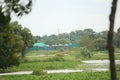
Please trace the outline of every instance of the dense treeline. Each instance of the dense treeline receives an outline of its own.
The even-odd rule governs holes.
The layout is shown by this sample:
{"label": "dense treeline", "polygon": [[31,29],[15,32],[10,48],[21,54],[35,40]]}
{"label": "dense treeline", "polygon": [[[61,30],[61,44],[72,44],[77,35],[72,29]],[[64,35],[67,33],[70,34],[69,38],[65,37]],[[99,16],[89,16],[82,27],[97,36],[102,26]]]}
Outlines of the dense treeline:
{"label": "dense treeline", "polygon": [[[92,29],[91,28],[87,28],[89,29],[79,30],[73,31],[69,33],[62,33],[58,35],[52,34],[54,35],[46,36],[48,35],[40,36],[34,36],[34,37],[37,43],[38,42],[43,42],[47,44],[58,44],[61,43],[59,44],[69,43],[73,43],[71,42],[78,43],[81,47],[85,47],[91,50],[106,50],[107,40],[106,42],[107,38],[107,35],[108,31],[96,32]],[[120,27],[117,32],[114,32],[115,37],[114,38],[114,43],[116,47],[120,48]]]}

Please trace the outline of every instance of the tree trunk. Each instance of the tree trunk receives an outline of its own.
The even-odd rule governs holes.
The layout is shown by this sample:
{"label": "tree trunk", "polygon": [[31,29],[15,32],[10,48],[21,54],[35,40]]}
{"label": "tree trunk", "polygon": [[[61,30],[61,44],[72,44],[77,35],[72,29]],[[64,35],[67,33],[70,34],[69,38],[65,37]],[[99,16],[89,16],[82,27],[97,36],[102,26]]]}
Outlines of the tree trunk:
{"label": "tree trunk", "polygon": [[23,60],[25,60],[25,56],[26,46],[24,45],[21,52],[21,56]]}
{"label": "tree trunk", "polygon": [[117,4],[117,0],[113,0],[112,4],[111,11],[109,18],[110,22],[108,36],[108,42],[107,40],[108,44],[107,46],[108,46],[109,57],[110,63],[110,68],[111,80],[117,80],[116,70],[115,63],[114,51],[113,38],[114,34],[113,36],[114,30],[114,26],[115,16]]}

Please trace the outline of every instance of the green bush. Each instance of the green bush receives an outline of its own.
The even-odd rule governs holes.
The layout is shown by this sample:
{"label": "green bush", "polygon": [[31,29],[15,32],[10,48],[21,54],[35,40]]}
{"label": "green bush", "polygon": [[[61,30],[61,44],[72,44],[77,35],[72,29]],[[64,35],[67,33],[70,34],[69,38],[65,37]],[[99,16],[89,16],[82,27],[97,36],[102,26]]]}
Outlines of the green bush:
{"label": "green bush", "polygon": [[88,57],[86,58],[91,58],[91,52],[86,48],[84,47],[80,49],[81,56],[83,56],[84,58]]}
{"label": "green bush", "polygon": [[81,47],[80,50],[80,52],[75,56],[78,58],[82,57],[87,58],[91,58],[92,55],[90,51],[86,48],[85,47]]}

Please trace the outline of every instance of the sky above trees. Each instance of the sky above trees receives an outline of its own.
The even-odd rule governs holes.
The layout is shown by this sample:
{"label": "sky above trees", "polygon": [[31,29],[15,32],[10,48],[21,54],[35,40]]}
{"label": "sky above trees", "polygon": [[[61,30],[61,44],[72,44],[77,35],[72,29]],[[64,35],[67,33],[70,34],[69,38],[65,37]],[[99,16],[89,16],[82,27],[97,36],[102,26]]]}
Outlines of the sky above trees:
{"label": "sky above trees", "polygon": [[[68,32],[66,33],[77,30],[82,30],[87,28],[91,28],[95,31],[99,32],[104,30],[108,30],[109,26],[109,19],[108,17],[110,13],[111,1],[112,0],[36,0],[34,3],[32,12],[28,15],[23,17],[18,22],[24,26],[29,28],[33,34],[34,35],[41,35],[39,36],[45,35],[58,34],[58,30],[59,28],[59,33]],[[115,28],[115,32],[120,26],[120,1],[118,1],[118,5],[116,17]]]}

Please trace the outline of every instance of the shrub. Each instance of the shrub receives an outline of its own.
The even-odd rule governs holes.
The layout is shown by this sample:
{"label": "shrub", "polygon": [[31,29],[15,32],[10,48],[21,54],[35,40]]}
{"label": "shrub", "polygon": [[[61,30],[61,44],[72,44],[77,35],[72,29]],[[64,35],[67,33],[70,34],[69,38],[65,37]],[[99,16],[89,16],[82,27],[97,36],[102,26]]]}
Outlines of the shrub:
{"label": "shrub", "polygon": [[81,47],[80,50],[80,52],[75,56],[78,58],[82,56],[82,57],[87,58],[91,58],[91,56],[92,56],[90,51],[86,48],[85,47]]}
{"label": "shrub", "polygon": [[64,52],[60,52],[56,54],[57,56],[62,57],[64,56]]}
{"label": "shrub", "polygon": [[86,58],[91,58],[91,54],[89,50],[87,48],[83,47],[81,48],[80,49],[81,56],[83,56],[84,58],[88,57]]}

